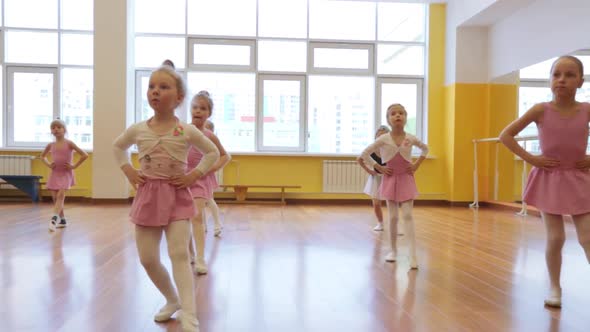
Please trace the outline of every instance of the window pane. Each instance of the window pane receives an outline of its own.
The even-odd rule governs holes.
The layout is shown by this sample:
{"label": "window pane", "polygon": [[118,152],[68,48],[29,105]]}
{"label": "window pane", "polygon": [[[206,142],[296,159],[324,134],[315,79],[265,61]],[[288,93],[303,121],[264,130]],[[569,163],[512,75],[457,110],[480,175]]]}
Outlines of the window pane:
{"label": "window pane", "polygon": [[160,66],[163,60],[168,59],[173,61],[177,69],[185,68],[186,57],[185,46],[185,37],[136,37],[135,42],[135,63],[136,67],[143,67],[154,68]]}
{"label": "window pane", "polygon": [[299,72],[305,72],[307,64],[307,46],[306,42],[269,41],[261,41],[258,42],[258,69],[262,71],[276,71]]}
{"label": "window pane", "polygon": [[557,58],[553,58],[548,60],[547,60],[528,67],[526,67],[520,70],[520,79],[543,79],[550,80],[550,71],[552,64]]}
{"label": "window pane", "polygon": [[46,32],[6,31],[5,35],[6,39],[5,46],[6,58],[6,62],[23,63],[50,64],[57,64],[57,48],[58,46],[57,33]]}
{"label": "window pane", "polygon": [[61,63],[67,65],[86,65],[93,66],[93,35],[87,34],[62,34],[61,46],[62,46],[61,56],[62,58]]}
{"label": "window pane", "polygon": [[194,44],[194,56],[193,63],[197,64],[238,65],[249,66],[251,62],[250,55],[251,47],[247,45],[231,45],[209,44]]}
{"label": "window pane", "polygon": [[300,143],[300,136],[301,82],[297,81],[265,80],[263,84],[263,145],[274,147],[299,147]]}
{"label": "window pane", "polygon": [[314,48],[314,67],[317,68],[363,69],[369,69],[369,50],[365,49],[323,48]]}
{"label": "window pane", "polygon": [[[141,103],[142,107],[141,108],[141,118],[137,120],[139,121],[143,121],[148,119],[153,115],[153,111],[150,106],[147,97],[147,92],[149,84],[149,81],[150,77],[148,76],[144,76],[142,77],[141,78]],[[188,100],[188,95],[187,98]]]}
{"label": "window pane", "polygon": [[188,72],[188,87],[190,92],[189,96],[192,96],[201,90],[206,90],[210,92],[214,105],[211,121],[214,122],[217,135],[222,139],[224,147],[229,151],[240,152],[251,152],[255,151],[255,75],[248,73],[241,74],[225,73],[208,73]]}
{"label": "window pane", "polygon": [[14,142],[47,142],[51,141],[51,137],[49,125],[53,118],[54,104],[54,75],[50,73],[38,73],[14,72],[13,91],[14,137]]}
{"label": "window pane", "polygon": [[309,76],[309,96],[308,127],[309,131],[308,152],[337,153],[359,153],[369,144],[373,142],[374,130],[374,79],[370,77],[315,76]]}
{"label": "window pane", "polygon": [[62,70],[62,88],[61,93],[62,103],[61,110],[62,118],[66,123],[69,138],[74,140],[76,144],[83,148],[88,149],[92,148],[93,121],[93,69],[78,69],[68,68]]}
{"label": "window pane", "polygon": [[309,16],[310,24],[310,38],[329,39],[358,40],[375,40],[375,3],[365,2],[339,1],[317,0],[310,0],[309,6],[310,8]]}
{"label": "window pane", "polygon": [[398,3],[381,3],[378,4],[378,39],[386,41],[396,41],[423,42],[425,39],[425,6],[422,4]]}
{"label": "window pane", "polygon": [[[142,0],[140,1],[135,1],[135,31],[138,33],[168,33],[185,34],[185,9],[186,7],[185,0],[168,0],[164,3],[159,0]],[[198,11],[199,16],[205,16],[202,11]]]}
{"label": "window pane", "polygon": [[94,7],[94,0],[61,0],[62,21],[61,26],[62,29],[80,30],[93,30],[94,26],[94,15],[93,11]]}
{"label": "window pane", "polygon": [[[4,146],[4,133],[5,129],[3,120],[3,116],[0,116],[0,146]],[[0,66],[0,91],[3,91],[3,68],[4,67]],[[3,93],[0,93],[0,105],[4,105],[3,102]],[[1,9],[0,11],[0,17],[1,15]]]}
{"label": "window pane", "polygon": [[421,46],[395,45],[382,45],[378,45],[378,66],[377,70],[378,74],[407,75],[415,75],[420,76],[424,75],[424,48]]}
{"label": "window pane", "polygon": [[280,37],[303,38],[307,37],[307,2],[300,0],[259,0],[258,18],[259,17],[258,35],[264,37]]}
{"label": "window pane", "polygon": [[37,28],[57,29],[58,7],[58,0],[4,0],[5,14],[5,23],[7,27]]}
{"label": "window pane", "polygon": [[398,103],[404,106],[408,114],[407,117],[407,123],[405,127],[406,131],[416,136],[416,123],[418,92],[418,84],[398,83],[383,83],[381,86],[381,103],[382,109],[381,124],[389,126],[387,122],[387,109],[391,104]]}
{"label": "window pane", "polygon": [[218,0],[214,1],[206,0],[188,0],[188,34],[209,35],[242,36],[255,36],[256,32],[256,0]]}

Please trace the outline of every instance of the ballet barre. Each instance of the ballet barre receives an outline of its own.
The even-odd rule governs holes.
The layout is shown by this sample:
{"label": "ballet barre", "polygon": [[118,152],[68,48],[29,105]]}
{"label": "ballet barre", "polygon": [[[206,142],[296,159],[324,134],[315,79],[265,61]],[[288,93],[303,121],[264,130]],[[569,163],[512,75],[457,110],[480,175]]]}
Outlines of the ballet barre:
{"label": "ballet barre", "polygon": [[229,201],[227,202],[240,203],[267,203],[270,201],[259,201],[247,200],[247,193],[249,188],[268,188],[281,189],[280,194],[280,204],[284,205],[286,204],[285,197],[285,189],[300,189],[302,186],[290,185],[249,185],[239,184],[233,185],[223,184],[218,187],[225,188],[233,188],[235,195],[235,201]]}

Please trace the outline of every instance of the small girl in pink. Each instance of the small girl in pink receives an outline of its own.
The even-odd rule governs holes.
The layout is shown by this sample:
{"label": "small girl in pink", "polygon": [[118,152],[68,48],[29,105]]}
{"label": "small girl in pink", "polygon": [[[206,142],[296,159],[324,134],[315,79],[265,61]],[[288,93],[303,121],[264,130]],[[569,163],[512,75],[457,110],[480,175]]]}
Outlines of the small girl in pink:
{"label": "small girl in pink", "polygon": [[[174,114],[174,110],[181,104],[186,94],[186,87],[180,75],[171,66],[163,65],[151,74],[147,94],[149,103],[154,112],[154,116],[146,121],[134,124],[115,140],[114,149],[116,160],[130,182],[137,190],[131,209],[131,220],[135,225],[136,244],[141,263],[154,284],[165,298],[167,302],[153,318],[158,322],[169,320],[174,313],[181,309],[181,324],[183,332],[196,332],[200,329],[196,315],[193,279],[189,262],[188,248],[190,237],[190,226],[189,219],[196,215],[189,187],[207,172],[217,160],[219,155],[217,148],[196,128],[180,121]],[[178,296],[167,271],[160,261],[160,244],[162,233],[165,233],[175,281],[178,292]],[[194,146],[205,153],[200,163],[187,173],[187,154],[190,146]],[[131,166],[126,150],[133,144],[137,144],[141,169],[137,170]]]}
{"label": "small girl in pink", "polygon": [[[553,101],[536,104],[521,117],[506,127],[500,135],[500,139],[513,153],[534,166],[529,175],[523,198],[526,203],[533,205],[539,209],[546,228],[547,238],[545,255],[551,286],[550,292],[544,302],[546,306],[561,307],[561,288],[560,279],[562,260],[562,251],[565,241],[565,235],[563,215],[572,215],[579,242],[584,250],[587,259],[590,263],[590,196],[588,192],[590,185],[590,157],[586,155],[588,141],[590,114],[590,104],[576,101],[576,92],[584,83],[583,63],[577,58],[572,56],[561,56],[553,63],[550,74],[550,85],[553,96]],[[541,155],[532,155],[520,146],[514,137],[533,121],[538,126]]]}
{"label": "small girl in pink", "polygon": [[[387,201],[389,220],[390,240],[392,252],[385,257],[386,262],[395,262],[397,258],[397,243],[398,205],[401,206],[406,235],[409,242],[410,262],[410,269],[418,268],[416,253],[413,217],[412,215],[413,201],[418,195],[417,189],[413,173],[418,169],[428,153],[428,147],[417,138],[405,132],[404,127],[407,120],[407,112],[401,104],[391,104],[387,110],[387,121],[392,129],[389,134],[382,135],[362,152],[361,157],[366,164],[382,173],[383,177],[380,189],[380,197]],[[411,158],[412,146],[417,146],[422,152],[420,157],[413,163]],[[378,152],[386,166],[379,165],[371,156],[373,152]]]}
{"label": "small girl in pink", "polygon": [[[46,188],[51,191],[54,204],[53,213],[49,223],[49,230],[53,232],[57,228],[63,228],[67,226],[67,222],[65,218],[64,211],[65,193],[70,187],[75,185],[75,179],[73,169],[77,168],[88,158],[88,154],[82,150],[73,142],[64,137],[67,131],[65,122],[59,119],[51,121],[50,127],[52,135],[55,137],[55,142],[48,144],[41,155],[41,159],[44,164],[51,169]],[[72,165],[74,150],[80,155],[79,161]],[[49,162],[46,157],[49,153],[53,162]]]}
{"label": "small girl in pink", "polygon": [[[213,102],[207,91],[201,91],[192,98],[191,106],[192,124],[201,131],[213,142],[220,152],[220,159],[210,168],[208,172],[191,186],[191,191],[194,202],[197,208],[197,214],[192,219],[193,235],[196,246],[196,259],[193,259],[194,263],[194,273],[199,274],[206,274],[208,271],[204,256],[205,238],[204,234],[206,218],[205,213],[205,207],[208,202],[213,199],[213,191],[219,186],[214,173],[222,168],[229,162],[231,158],[224,148],[215,134],[211,131],[205,128],[205,123],[212,113],[213,106]],[[203,155],[201,151],[191,148],[188,157],[188,162],[189,168],[194,166],[201,160]],[[195,250],[191,242],[189,247],[192,258],[195,256]],[[220,235],[221,229],[216,226],[215,231],[215,237]]]}

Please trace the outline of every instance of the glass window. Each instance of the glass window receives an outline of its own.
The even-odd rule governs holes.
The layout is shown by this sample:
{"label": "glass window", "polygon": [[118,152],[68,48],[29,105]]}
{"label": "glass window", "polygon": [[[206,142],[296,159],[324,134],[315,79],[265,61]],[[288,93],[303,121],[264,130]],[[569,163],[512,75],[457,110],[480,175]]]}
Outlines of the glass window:
{"label": "glass window", "polygon": [[314,67],[318,68],[361,69],[369,69],[369,50],[365,49],[352,49],[330,48],[314,48]]}
{"label": "glass window", "polygon": [[193,50],[193,63],[197,64],[214,65],[236,65],[249,66],[251,62],[250,53],[250,46],[246,45],[230,45],[208,44],[195,44]]}
{"label": "glass window", "polygon": [[19,69],[11,68],[7,68],[9,76],[11,80],[8,87],[9,109],[9,118],[11,121],[12,134],[8,141],[20,145],[27,145],[51,141],[49,125],[51,119],[55,117],[56,113],[55,100],[55,82],[56,74],[50,70],[43,72],[33,69],[23,68]]}
{"label": "glass window", "polygon": [[186,42],[185,38],[179,37],[140,37],[135,38],[135,63],[136,67],[140,67],[155,68],[161,65],[162,61],[165,59],[169,59],[173,61],[177,69],[185,68],[186,56]]}
{"label": "glass window", "polygon": [[61,63],[65,65],[82,65],[93,66],[93,34],[64,34],[61,35]]}
{"label": "glass window", "polygon": [[309,135],[308,142],[308,151],[319,153],[359,153],[372,142],[374,133],[374,97],[374,86],[375,82],[373,77],[316,76],[309,76],[309,104],[307,118]]}
{"label": "glass window", "polygon": [[57,48],[58,46],[57,33],[51,32],[14,31],[5,31],[5,61],[15,63],[48,64],[57,64]]}
{"label": "glass window", "polygon": [[256,36],[256,0],[218,0],[214,1],[206,0],[188,0],[188,34],[203,35],[232,36]]}
{"label": "glass window", "polygon": [[258,43],[258,70],[263,71],[303,72],[306,72],[307,60],[307,43],[302,41],[276,41],[260,40]]}
{"label": "glass window", "polygon": [[58,7],[58,0],[4,0],[5,20],[5,25],[8,27],[48,29],[57,29]]}
{"label": "glass window", "polygon": [[94,0],[61,0],[61,28],[71,30],[93,30],[94,24],[94,14],[93,12]]}
{"label": "glass window", "polygon": [[251,73],[226,73],[188,72],[188,82],[189,96],[191,97],[201,90],[205,90],[209,91],[214,104],[211,120],[215,125],[215,129],[218,136],[222,138],[224,147],[230,151],[245,152],[255,151],[255,75]]}
{"label": "glass window", "polygon": [[261,99],[262,109],[261,125],[262,141],[261,150],[287,151],[303,151],[303,129],[302,122],[304,81],[306,77],[302,76],[289,78],[285,76],[282,77],[269,75],[262,77]]}
{"label": "glass window", "polygon": [[383,75],[411,75],[420,76],[424,75],[424,46],[397,45],[387,44],[379,44],[377,48],[377,54],[378,58],[377,69],[378,74]]}
{"label": "glass window", "polygon": [[[62,118],[65,118],[69,135],[73,134],[77,134],[78,139],[74,143],[85,149],[91,149],[92,145],[93,123],[92,125],[93,107],[93,69],[65,68],[62,71],[62,82],[61,93],[62,105],[61,110]],[[85,137],[91,137],[88,139],[82,139]]]}
{"label": "glass window", "polygon": [[398,3],[388,3],[378,2],[378,40],[385,41],[425,42],[425,22],[426,21],[425,8],[424,4]]}
{"label": "glass window", "polygon": [[320,0],[310,0],[309,5],[309,11],[310,29],[309,34],[310,38],[325,39],[352,40],[375,40],[376,33],[375,32],[375,3],[369,2],[338,1]]}
{"label": "glass window", "polygon": [[[151,33],[174,34],[184,34],[186,29],[185,27],[186,17],[185,12],[186,4],[185,0],[168,0],[164,3],[160,0],[143,0],[139,1],[135,1],[135,29],[136,33]],[[205,16],[202,11],[198,11],[199,16]]]}
{"label": "glass window", "polygon": [[306,1],[296,0],[258,0],[258,35],[262,37],[279,37],[302,38],[307,37],[307,5]]}

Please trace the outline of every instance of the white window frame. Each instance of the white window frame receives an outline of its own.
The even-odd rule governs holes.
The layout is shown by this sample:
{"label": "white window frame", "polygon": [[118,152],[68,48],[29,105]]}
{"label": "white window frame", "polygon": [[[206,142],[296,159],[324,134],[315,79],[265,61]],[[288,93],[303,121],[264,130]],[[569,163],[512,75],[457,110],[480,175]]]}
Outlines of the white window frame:
{"label": "white window frame", "polygon": [[[188,58],[188,67],[192,69],[210,71],[216,71],[225,72],[229,71],[250,72],[255,72],[257,67],[256,64],[256,39],[215,39],[193,38],[188,38],[187,42]],[[213,65],[209,64],[200,64],[194,63],[194,46],[201,44],[217,45],[232,46],[250,46],[250,63],[247,65],[221,65],[217,64]]]}
{"label": "white window frame", "polygon": [[[355,43],[343,43],[321,42],[315,42],[311,41],[308,45],[308,64],[307,73],[311,75],[323,74],[334,75],[360,75],[364,76],[371,75],[375,75],[375,56],[374,43],[370,44],[361,42]],[[315,67],[314,50],[317,49],[354,49],[367,50],[368,62],[368,68],[366,69],[333,68],[321,67]]]}
{"label": "white window frame", "polygon": [[[256,135],[256,147],[257,151],[266,152],[306,152],[306,141],[307,125],[306,120],[307,98],[306,94],[307,88],[307,82],[306,75],[265,74],[259,74],[257,78],[256,105],[257,103],[256,114],[256,127],[255,131]],[[264,124],[264,105],[263,101],[264,91],[264,83],[266,80],[273,81],[296,81],[300,82],[300,102],[299,119],[300,123],[299,130],[299,143],[297,147],[269,146],[263,144],[264,140],[264,132],[263,128]]]}
{"label": "white window frame", "polygon": [[54,119],[60,116],[60,71],[58,67],[43,67],[21,66],[15,66],[7,65],[5,74],[6,90],[6,138],[5,142],[7,147],[34,147],[38,148],[43,147],[49,142],[29,142],[15,141],[14,136],[15,131],[14,124],[14,73],[36,73],[53,74],[53,109],[52,116]]}
{"label": "white window frame", "polygon": [[389,77],[388,77],[377,77],[376,82],[376,99],[375,103],[376,107],[375,122],[375,132],[381,124],[381,120],[383,116],[384,112],[386,112],[385,107],[390,105],[382,105],[382,88],[383,84],[415,84],[417,87],[416,114],[416,136],[422,140],[425,140],[423,135],[424,131],[423,124],[424,108],[423,104],[424,100],[424,96],[423,83],[424,79],[420,78]]}

